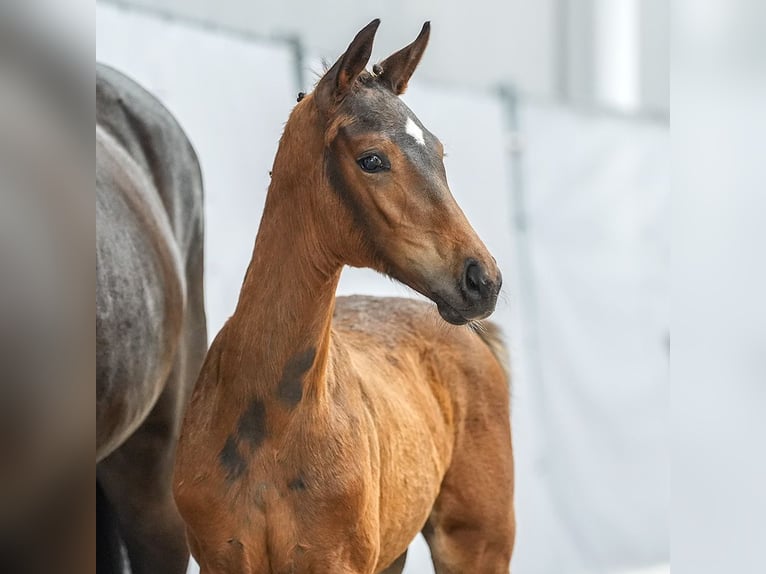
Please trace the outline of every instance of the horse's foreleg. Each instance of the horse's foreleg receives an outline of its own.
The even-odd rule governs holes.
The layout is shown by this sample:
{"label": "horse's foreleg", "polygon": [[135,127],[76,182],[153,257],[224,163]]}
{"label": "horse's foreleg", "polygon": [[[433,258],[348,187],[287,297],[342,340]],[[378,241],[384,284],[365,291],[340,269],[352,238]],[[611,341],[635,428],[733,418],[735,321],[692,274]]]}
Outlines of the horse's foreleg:
{"label": "horse's foreleg", "polygon": [[451,465],[442,484],[442,488],[423,532],[430,549],[436,574],[458,574],[468,572],[480,572],[486,574],[508,574],[515,536],[515,519],[513,501],[513,464],[508,420],[479,429],[472,434],[462,437],[461,446],[455,451]]}

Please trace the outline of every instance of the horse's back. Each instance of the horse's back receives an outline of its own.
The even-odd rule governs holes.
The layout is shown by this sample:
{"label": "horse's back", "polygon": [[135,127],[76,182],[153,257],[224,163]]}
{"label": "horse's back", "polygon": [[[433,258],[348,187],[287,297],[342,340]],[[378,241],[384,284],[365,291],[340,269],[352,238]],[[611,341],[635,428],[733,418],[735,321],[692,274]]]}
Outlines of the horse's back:
{"label": "horse's back", "polygon": [[[142,421],[163,389],[180,342],[189,289],[201,290],[202,240],[202,185],[197,159],[187,138],[170,113],[152,96],[126,77],[108,68],[98,67],[97,72],[97,168],[96,172],[97,252],[96,332],[97,336],[97,454],[100,459],[116,448]],[[205,328],[187,324],[186,328]]]}
{"label": "horse's back", "polygon": [[357,347],[376,358],[381,355],[388,363],[399,364],[410,354],[422,357],[437,353],[442,358],[436,360],[444,364],[451,363],[470,370],[471,364],[476,364],[478,368],[491,368],[500,367],[503,375],[502,389],[507,391],[507,359],[499,328],[489,321],[474,321],[471,325],[457,326],[446,323],[439,315],[433,303],[398,297],[354,296],[337,297],[333,323],[333,327],[353,348]]}
{"label": "horse's back", "polygon": [[488,321],[475,321],[472,325],[456,326],[447,323],[440,317],[433,304],[412,299],[391,297],[349,296],[337,298],[333,328],[360,374],[360,382],[365,392],[395,403],[392,407],[403,409],[408,402],[422,408],[424,399],[439,412],[437,417],[448,416],[451,424],[462,424],[462,420],[486,404],[508,403],[509,385],[505,350],[498,327]]}

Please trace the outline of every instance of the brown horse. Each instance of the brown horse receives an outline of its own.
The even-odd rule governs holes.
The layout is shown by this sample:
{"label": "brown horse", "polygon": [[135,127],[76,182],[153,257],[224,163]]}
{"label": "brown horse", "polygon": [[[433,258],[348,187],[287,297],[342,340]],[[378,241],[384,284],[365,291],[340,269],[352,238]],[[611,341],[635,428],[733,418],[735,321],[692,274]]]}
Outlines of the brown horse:
{"label": "brown horse", "polygon": [[98,574],[123,572],[120,544],[125,546],[133,574],[180,574],[186,571],[188,554],[183,525],[172,498],[171,484],[174,454],[183,412],[207,346],[202,286],[203,244],[202,184],[198,161],[189,141],[171,114],[153,97],[127,77],[105,67],[97,67],[96,172],[97,287],[96,302],[97,494]]}
{"label": "brown horse", "polygon": [[[183,423],[173,489],[192,550],[204,574],[320,572],[353,574],[402,571],[409,542],[422,529],[439,573],[508,573],[515,532],[508,382],[501,358],[504,353],[494,326],[479,320],[492,313],[501,284],[501,273],[450,194],[445,175],[442,146],[399,98],[427,46],[428,23],[414,42],[366,72],[378,19],[360,31],[342,56],[293,110],[281,139],[259,232],[235,312],[218,334],[208,354]],[[335,293],[343,265],[371,267],[414,288],[436,303],[443,322],[430,305],[405,299],[357,297],[336,299]]]}

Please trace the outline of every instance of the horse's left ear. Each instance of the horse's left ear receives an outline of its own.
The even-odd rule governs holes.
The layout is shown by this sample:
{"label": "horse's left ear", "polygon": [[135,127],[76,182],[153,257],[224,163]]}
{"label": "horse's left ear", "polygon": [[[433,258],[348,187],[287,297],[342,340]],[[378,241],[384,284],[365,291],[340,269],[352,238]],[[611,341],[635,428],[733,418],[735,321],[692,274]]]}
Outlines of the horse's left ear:
{"label": "horse's left ear", "polygon": [[392,90],[396,95],[400,95],[405,92],[409,80],[419,63],[427,45],[430,33],[430,22],[425,22],[419,35],[413,42],[404,48],[394,53],[379,64],[377,69],[381,70],[378,75],[381,81],[389,85]]}
{"label": "horse's left ear", "polygon": [[320,80],[316,89],[318,103],[324,107],[331,107],[345,96],[367,64],[371,55],[372,47],[375,34],[380,23],[380,19],[375,19],[357,33],[345,52],[325,74]]}

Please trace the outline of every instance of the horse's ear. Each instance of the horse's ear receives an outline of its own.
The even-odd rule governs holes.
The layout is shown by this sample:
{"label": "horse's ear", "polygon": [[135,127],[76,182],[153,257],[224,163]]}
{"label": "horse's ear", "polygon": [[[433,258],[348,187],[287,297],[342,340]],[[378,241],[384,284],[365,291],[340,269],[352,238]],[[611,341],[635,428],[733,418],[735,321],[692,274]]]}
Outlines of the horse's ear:
{"label": "horse's ear", "polygon": [[430,33],[430,22],[425,22],[417,38],[410,44],[404,48],[394,53],[379,64],[380,71],[378,75],[381,81],[389,85],[396,95],[400,95],[405,92],[409,80],[419,63],[427,45]]}
{"label": "horse's ear", "polygon": [[345,52],[325,74],[320,80],[316,89],[318,101],[328,107],[342,99],[367,64],[371,55],[374,37],[380,23],[380,19],[375,19],[357,33]]}

